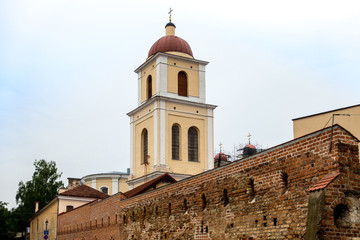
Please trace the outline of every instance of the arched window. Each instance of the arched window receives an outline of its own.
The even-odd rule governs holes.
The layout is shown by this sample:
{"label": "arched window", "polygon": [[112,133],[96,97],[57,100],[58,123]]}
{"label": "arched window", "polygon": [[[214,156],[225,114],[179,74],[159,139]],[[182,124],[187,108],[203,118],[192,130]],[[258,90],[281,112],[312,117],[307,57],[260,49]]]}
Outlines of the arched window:
{"label": "arched window", "polygon": [[141,163],[143,164],[147,164],[148,162],[148,131],[145,129],[143,129],[141,137],[141,144],[142,152]]}
{"label": "arched window", "polygon": [[174,124],[172,127],[172,159],[177,160],[181,159],[179,157],[179,126]]}
{"label": "arched window", "polygon": [[185,72],[182,71],[178,73],[178,95],[181,96],[188,96],[188,84],[187,77]]}
{"label": "arched window", "polygon": [[188,131],[188,161],[198,161],[198,133],[195,127],[190,127]]}
{"label": "arched window", "polygon": [[108,194],[108,187],[104,186],[100,188],[100,191],[104,193]]}
{"label": "arched window", "polygon": [[147,99],[150,99],[152,96],[152,77],[150,74],[147,79]]}

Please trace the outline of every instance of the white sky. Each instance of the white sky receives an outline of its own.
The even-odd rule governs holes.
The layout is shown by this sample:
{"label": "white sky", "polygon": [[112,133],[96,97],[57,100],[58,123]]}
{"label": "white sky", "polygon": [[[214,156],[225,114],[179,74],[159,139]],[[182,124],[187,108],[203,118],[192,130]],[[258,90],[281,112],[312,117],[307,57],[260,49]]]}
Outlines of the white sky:
{"label": "white sky", "polygon": [[2,187],[0,201],[10,202],[10,207],[15,207],[15,196],[18,182],[30,180],[34,169],[32,165],[35,159],[56,160],[59,171],[63,172],[63,181],[67,184],[66,177],[81,177],[88,174],[111,171],[125,171],[129,165],[129,120],[126,113],[135,108],[137,103],[136,74],[132,71],[143,63],[152,44],[164,34],[164,27],[168,20],[169,7],[173,8],[173,22],[177,25],[176,34],[186,40],[192,48],[195,58],[211,62],[207,68],[207,103],[219,105],[215,112],[215,151],[219,150],[219,141],[229,153],[235,145],[246,143],[248,132],[252,134],[252,142],[267,148],[292,139],[292,118],[360,103],[360,1],[354,1],[137,1],[93,0],[51,1],[0,0],[0,180]]}

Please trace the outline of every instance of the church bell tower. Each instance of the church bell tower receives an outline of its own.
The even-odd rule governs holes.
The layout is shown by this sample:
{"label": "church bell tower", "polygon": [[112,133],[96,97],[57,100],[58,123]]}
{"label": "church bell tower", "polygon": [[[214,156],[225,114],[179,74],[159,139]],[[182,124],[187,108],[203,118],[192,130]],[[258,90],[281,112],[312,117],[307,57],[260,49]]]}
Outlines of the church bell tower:
{"label": "church bell tower", "polygon": [[136,69],[138,88],[138,107],[127,114],[130,118],[130,176],[128,182],[130,189],[153,179],[167,172],[177,180],[208,170],[213,168],[213,111],[217,106],[206,104],[205,79],[205,68],[208,62],[195,59],[189,44],[181,38],[175,35],[176,25],[171,21],[171,17],[165,27],[165,35],[153,44],[149,51],[146,61]]}

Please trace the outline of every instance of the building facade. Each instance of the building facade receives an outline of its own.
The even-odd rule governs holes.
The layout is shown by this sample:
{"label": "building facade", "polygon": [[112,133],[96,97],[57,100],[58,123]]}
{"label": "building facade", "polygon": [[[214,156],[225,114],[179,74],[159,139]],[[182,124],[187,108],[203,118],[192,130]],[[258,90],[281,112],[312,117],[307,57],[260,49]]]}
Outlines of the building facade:
{"label": "building facade", "polygon": [[303,239],[352,240],[359,239],[360,216],[358,210],[360,203],[360,184],[358,152],[358,139],[337,124],[333,129],[333,146],[330,153],[329,147],[331,127],[301,137],[215,169],[128,198],[122,194],[117,194],[97,203],[89,204],[59,216],[58,240],[72,239],[76,240],[87,239],[109,240],[120,239],[222,239]]}
{"label": "building facade", "polygon": [[135,70],[138,76],[138,107],[127,114],[130,118],[130,175],[128,183],[130,189],[166,173],[178,180],[194,175],[213,168],[213,110],[217,107],[206,103],[205,78],[205,68],[208,62],[195,59],[188,43],[180,37],[175,36],[175,25],[171,21],[165,27],[166,35],[153,44],[149,52],[147,60]]}
{"label": "building facade", "polygon": [[93,188],[101,192],[103,192],[110,195],[116,194],[119,192],[125,192],[129,190],[129,187],[127,183],[129,176],[130,172],[129,168],[127,172],[117,172],[99,173],[87,175],[81,178],[81,183],[88,186]]}

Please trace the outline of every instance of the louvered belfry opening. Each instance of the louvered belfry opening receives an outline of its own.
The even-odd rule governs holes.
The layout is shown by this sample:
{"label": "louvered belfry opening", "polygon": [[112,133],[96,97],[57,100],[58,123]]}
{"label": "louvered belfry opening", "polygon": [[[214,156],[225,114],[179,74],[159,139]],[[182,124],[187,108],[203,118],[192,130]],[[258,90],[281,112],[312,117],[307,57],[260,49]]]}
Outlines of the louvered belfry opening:
{"label": "louvered belfry opening", "polygon": [[150,74],[147,79],[147,99],[150,99],[152,96],[152,77]]}
{"label": "louvered belfry opening", "polygon": [[179,160],[179,126],[175,125],[173,125],[172,128],[172,159],[175,160]]}
{"label": "louvered belfry opening", "polygon": [[178,73],[178,95],[181,96],[188,96],[188,86],[187,77],[185,72],[182,71]]}
{"label": "louvered belfry opening", "polygon": [[188,161],[198,161],[198,133],[195,127],[190,127],[188,131]]}

